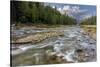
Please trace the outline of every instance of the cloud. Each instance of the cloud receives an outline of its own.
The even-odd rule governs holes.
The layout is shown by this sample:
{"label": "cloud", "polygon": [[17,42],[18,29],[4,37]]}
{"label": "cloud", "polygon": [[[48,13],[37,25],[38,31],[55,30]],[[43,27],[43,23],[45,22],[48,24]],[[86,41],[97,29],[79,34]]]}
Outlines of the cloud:
{"label": "cloud", "polygon": [[63,7],[63,10],[67,10],[65,11],[70,10],[70,6],[68,5],[67,5]]}
{"label": "cloud", "polygon": [[79,6],[70,6],[66,5],[68,6],[64,6],[62,10],[67,12],[68,13],[74,13],[74,14],[86,12],[88,10],[82,9],[81,10]]}
{"label": "cloud", "polygon": [[65,15],[65,14],[77,19],[78,20],[80,20],[84,18],[85,16],[85,18],[90,16],[88,14],[87,16],[87,11],[89,10],[85,9],[80,9],[80,7],[78,6],[73,6],[67,5],[65,6],[61,7],[63,8],[59,7],[57,9],[61,14]]}
{"label": "cloud", "polygon": [[[57,5],[51,5],[52,8],[55,8],[55,6],[57,7],[57,9],[61,14],[70,16],[76,19],[77,19],[78,23],[79,22],[84,19],[91,17],[92,16],[91,12],[90,14],[88,9],[82,9],[80,6],[76,5],[61,5],[57,6]],[[95,13],[94,14],[95,16]]]}
{"label": "cloud", "polygon": [[61,14],[65,14],[65,12],[61,9],[63,8],[57,8],[57,9]]}
{"label": "cloud", "polygon": [[79,13],[80,11],[79,6],[74,6],[71,8],[71,12],[74,13]]}
{"label": "cloud", "polygon": [[86,15],[82,15],[82,19],[86,19],[91,17],[93,15],[91,14],[84,14]]}

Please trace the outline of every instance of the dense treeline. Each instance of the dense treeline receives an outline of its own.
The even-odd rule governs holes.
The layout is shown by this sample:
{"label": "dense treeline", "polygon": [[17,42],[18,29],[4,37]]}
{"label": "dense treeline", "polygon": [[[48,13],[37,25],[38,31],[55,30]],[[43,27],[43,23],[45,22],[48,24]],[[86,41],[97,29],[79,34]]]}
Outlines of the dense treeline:
{"label": "dense treeline", "polygon": [[14,23],[12,22],[23,23],[36,23],[51,24],[67,24],[65,25],[72,24],[76,24],[76,19],[75,19],[71,17],[60,14],[59,10],[58,12],[56,7],[54,8],[53,8],[49,6],[45,6],[44,3],[35,2],[31,2],[19,1],[11,1],[11,22]]}
{"label": "dense treeline", "polygon": [[87,19],[83,20],[81,24],[84,25],[96,25],[96,16],[93,16]]}

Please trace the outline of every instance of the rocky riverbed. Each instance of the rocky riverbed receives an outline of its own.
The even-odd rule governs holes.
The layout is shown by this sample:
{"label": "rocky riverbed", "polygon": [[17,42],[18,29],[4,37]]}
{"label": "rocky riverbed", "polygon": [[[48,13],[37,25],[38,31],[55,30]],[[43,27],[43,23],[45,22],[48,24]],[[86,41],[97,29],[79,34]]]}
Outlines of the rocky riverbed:
{"label": "rocky riverbed", "polygon": [[[12,64],[13,66],[28,65],[32,65],[49,64],[53,64],[64,63],[68,63],[85,62],[95,62],[96,60],[96,40],[91,38],[80,26],[60,26],[62,27],[52,28],[30,28],[32,29],[25,27],[27,28],[23,28],[17,29],[15,27],[11,27],[11,50]],[[37,41],[38,39],[38,43]]]}

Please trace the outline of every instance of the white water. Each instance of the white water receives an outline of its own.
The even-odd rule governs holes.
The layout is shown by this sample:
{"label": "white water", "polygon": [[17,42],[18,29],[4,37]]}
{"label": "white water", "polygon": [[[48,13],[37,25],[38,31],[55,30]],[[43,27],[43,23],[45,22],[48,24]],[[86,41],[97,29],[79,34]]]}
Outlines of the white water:
{"label": "white water", "polygon": [[[95,53],[96,49],[96,41],[88,37],[88,35],[84,34],[86,35],[82,34],[84,32],[80,27],[74,26],[73,27],[61,28],[60,31],[63,31],[65,36],[64,37],[60,37],[60,36],[56,38],[57,39],[53,41],[52,39],[50,40],[48,40],[38,44],[27,45],[17,47],[20,48],[16,50],[12,50],[12,55],[14,56],[20,54],[29,50],[30,49],[39,49],[36,51],[41,51],[41,49],[46,47],[53,46],[53,52],[50,54],[55,53],[56,53],[57,56],[60,57],[58,56],[63,56],[63,60],[64,59],[69,62],[79,62],[78,60],[78,56],[76,52],[78,48],[79,49],[84,50],[86,56],[89,56],[87,60],[85,61],[92,61],[96,60],[96,54],[95,56],[96,52]],[[34,53],[36,54],[32,54],[36,57],[35,61],[36,59],[36,63],[34,64],[38,64],[39,62],[39,61],[43,62],[43,60],[39,60],[39,56],[36,55],[39,53]],[[91,49],[94,49],[94,51],[91,51]],[[46,49],[45,51],[47,52],[48,50]],[[84,59],[86,59],[85,57]],[[74,59],[75,58],[77,59]]]}

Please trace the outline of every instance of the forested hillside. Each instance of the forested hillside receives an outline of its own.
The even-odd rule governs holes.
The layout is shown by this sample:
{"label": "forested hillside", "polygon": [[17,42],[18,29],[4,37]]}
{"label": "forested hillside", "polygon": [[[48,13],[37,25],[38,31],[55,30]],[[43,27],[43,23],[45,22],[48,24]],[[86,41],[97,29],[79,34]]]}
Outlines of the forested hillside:
{"label": "forested hillside", "polygon": [[84,25],[96,25],[96,16],[93,16],[87,19],[84,19],[81,24]]}
{"label": "forested hillside", "polygon": [[59,10],[58,12],[56,8],[57,7],[53,8],[48,5],[45,6],[44,3],[34,2],[19,1],[11,1],[11,23],[15,23],[13,22],[18,23],[32,23],[39,24],[37,23],[48,24],[62,24],[63,25],[64,24],[69,25],[76,24],[76,19],[75,19],[71,17],[60,14]]}

